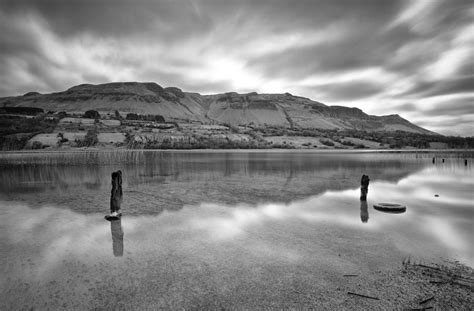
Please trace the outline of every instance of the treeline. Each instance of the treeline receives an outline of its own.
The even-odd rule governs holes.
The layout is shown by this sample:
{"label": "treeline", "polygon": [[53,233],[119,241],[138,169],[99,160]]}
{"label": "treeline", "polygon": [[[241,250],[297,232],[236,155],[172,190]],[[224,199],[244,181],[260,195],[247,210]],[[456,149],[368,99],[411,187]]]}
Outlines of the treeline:
{"label": "treeline", "polygon": [[[125,118],[126,120],[143,121],[165,122],[165,121],[164,117],[160,115],[146,114],[128,113]],[[101,119],[101,116],[99,112],[95,110],[89,110],[84,113],[83,117],[85,118],[96,119]],[[119,120],[123,120],[123,118],[117,110],[115,110],[112,118]]]}
{"label": "treeline", "polygon": [[[447,148],[457,149],[462,148],[474,149],[474,137],[463,137],[435,135],[413,133],[401,131],[389,132],[372,132],[357,130],[339,130],[317,129],[307,129],[289,128],[266,126],[268,127],[253,127],[254,131],[264,136],[291,136],[320,137],[327,138],[345,145],[360,148],[360,146],[344,139],[350,137],[378,142],[394,149],[410,146],[423,149],[430,148],[430,143],[442,143],[446,144]],[[331,142],[326,140],[326,145],[331,146]]]}
{"label": "treeline", "polygon": [[390,148],[395,149],[401,148],[405,146],[410,146],[423,149],[426,148],[430,148],[430,143],[441,143],[446,144],[447,148],[458,149],[463,148],[474,149],[474,137],[465,137],[451,136],[433,135],[413,133],[401,131],[391,132],[377,132],[355,131],[342,131],[343,135],[363,139],[367,139],[382,143],[389,146]]}
{"label": "treeline", "polygon": [[30,118],[5,116],[0,115],[0,150],[18,150],[23,149],[30,138],[40,133],[51,133],[57,124],[57,120],[51,119],[52,120],[41,117]]}
{"label": "treeline", "polygon": [[165,120],[163,116],[159,115],[155,115],[147,114],[149,115],[144,115],[133,113],[128,113],[126,116],[126,120],[131,120],[148,121],[161,122],[165,122]]}
{"label": "treeline", "polygon": [[259,141],[254,139],[244,140],[233,140],[220,138],[216,138],[211,136],[189,136],[178,139],[165,138],[158,140],[149,140],[144,142],[135,140],[135,136],[132,134],[127,134],[125,145],[127,149],[258,149],[273,148],[272,144],[265,141]]}
{"label": "treeline", "polygon": [[0,107],[0,114],[13,114],[30,115],[34,116],[39,114],[44,113],[44,110],[40,108],[32,107],[10,107],[4,106],[6,107]]}

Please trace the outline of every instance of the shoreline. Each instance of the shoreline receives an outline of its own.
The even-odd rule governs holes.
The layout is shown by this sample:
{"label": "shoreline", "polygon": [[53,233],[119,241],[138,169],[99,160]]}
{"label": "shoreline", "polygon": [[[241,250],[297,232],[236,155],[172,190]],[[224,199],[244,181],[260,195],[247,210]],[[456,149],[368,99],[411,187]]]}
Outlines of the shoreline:
{"label": "shoreline", "polygon": [[350,154],[361,153],[418,153],[426,154],[435,153],[474,153],[474,149],[335,149],[337,148],[318,149],[294,148],[296,149],[280,148],[260,148],[246,149],[242,148],[238,149],[208,148],[192,149],[131,149],[109,148],[72,148],[70,149],[48,149],[34,150],[30,149],[20,150],[10,150],[6,151],[0,150],[0,154],[42,154],[55,153],[59,154],[66,153],[85,153],[89,152],[104,153],[109,153],[114,152],[118,153],[123,152],[191,152],[195,153],[218,152],[226,153],[229,152],[247,152],[251,153],[266,152],[291,153],[291,152],[312,153],[346,153]]}

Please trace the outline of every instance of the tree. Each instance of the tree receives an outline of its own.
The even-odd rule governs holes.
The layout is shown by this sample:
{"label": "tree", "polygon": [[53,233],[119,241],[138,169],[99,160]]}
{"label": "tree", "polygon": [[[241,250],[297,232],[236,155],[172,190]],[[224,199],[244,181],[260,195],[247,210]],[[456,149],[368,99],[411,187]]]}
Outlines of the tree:
{"label": "tree", "polygon": [[116,120],[121,120],[123,119],[119,112],[120,111],[115,110],[114,113],[114,115]]}
{"label": "tree", "polygon": [[128,113],[126,116],[126,120],[139,120],[139,116],[135,113]]}
{"label": "tree", "polygon": [[61,111],[57,113],[58,118],[62,119],[63,118],[67,117],[68,115],[65,111]]}
{"label": "tree", "polygon": [[98,143],[98,139],[97,132],[95,129],[90,129],[92,130],[88,130],[83,141],[82,146],[86,146],[89,147],[94,146]]}
{"label": "tree", "polygon": [[85,112],[83,116],[85,118],[96,119],[100,119],[100,115],[97,111],[93,110],[89,110]]}

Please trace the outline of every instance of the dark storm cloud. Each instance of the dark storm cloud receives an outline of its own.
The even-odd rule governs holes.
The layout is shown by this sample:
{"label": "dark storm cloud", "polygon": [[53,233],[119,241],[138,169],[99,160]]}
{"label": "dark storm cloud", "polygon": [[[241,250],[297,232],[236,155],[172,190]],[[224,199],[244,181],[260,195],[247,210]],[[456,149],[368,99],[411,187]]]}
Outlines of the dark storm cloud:
{"label": "dark storm cloud", "polygon": [[0,37],[1,42],[0,47],[0,94],[7,95],[12,95],[26,92],[27,88],[31,90],[36,90],[39,88],[43,90],[55,90],[59,89],[63,86],[62,82],[55,73],[61,65],[53,59],[49,57],[48,52],[41,43],[41,34],[32,26],[31,21],[27,15],[22,19],[13,18],[0,10],[0,27],[2,30]]}
{"label": "dark storm cloud", "polygon": [[404,103],[406,104],[398,105],[396,108],[403,114],[405,112],[410,112],[417,111],[418,109],[416,105],[412,103]]}
{"label": "dark storm cloud", "polygon": [[[266,55],[250,60],[248,65],[264,71],[270,76],[276,75],[285,76],[289,75],[295,78],[299,78],[304,77],[312,73],[322,73],[333,72],[336,74],[342,71],[352,70],[375,66],[383,66],[385,61],[390,58],[394,51],[402,46],[406,40],[416,38],[416,34],[412,34],[404,27],[397,27],[397,29],[383,33],[371,30],[379,28],[385,24],[381,21],[370,21],[361,27],[357,24],[353,25],[343,21],[341,33],[344,37],[340,40],[334,40],[328,39],[324,44],[317,44],[303,48]],[[405,33],[405,37],[401,36],[401,32]]]}
{"label": "dark storm cloud", "polygon": [[2,5],[6,12],[12,14],[20,12],[32,12],[44,17],[55,32],[62,36],[73,36],[85,32],[94,34],[98,36],[125,37],[131,35],[150,35],[155,34],[157,38],[179,38],[185,36],[191,36],[197,32],[204,32],[212,28],[210,17],[203,15],[199,15],[190,1],[175,1],[167,0],[163,1],[141,0],[136,1],[118,0],[72,0],[68,1],[60,0],[4,0]]}
{"label": "dark storm cloud", "polygon": [[157,69],[148,69],[143,72],[142,77],[142,81],[160,81],[159,83],[163,86],[179,86],[182,90],[190,92],[194,92],[206,94],[207,93],[215,93],[233,91],[231,84],[227,81],[213,81],[199,80],[189,79],[186,74],[178,73],[173,73],[164,71]]}
{"label": "dark storm cloud", "polygon": [[383,26],[399,12],[401,5],[399,1],[386,2],[382,1],[324,1],[324,9],[317,9],[319,2],[314,11],[300,12],[301,16],[308,18],[310,26],[315,30],[324,29],[331,25],[338,25],[338,33],[328,33],[326,40],[307,47],[278,52],[260,56],[249,60],[248,66],[262,70],[268,75],[290,76],[296,78],[300,78],[312,73],[335,71],[343,71],[380,64],[394,48],[410,35],[406,27],[396,27],[388,36],[380,33],[380,28]]}
{"label": "dark storm cloud", "polygon": [[462,116],[472,114],[474,117],[473,104],[474,97],[470,97],[472,98],[457,100],[453,100],[449,101],[449,104],[445,103],[441,103],[436,105],[425,112],[426,116]]}
{"label": "dark storm cloud", "polygon": [[418,83],[415,87],[408,92],[404,93],[407,95],[413,95],[426,97],[431,96],[445,95],[461,93],[465,93],[474,92],[474,76],[466,76],[468,77],[452,78],[454,79],[447,78],[443,80],[435,81],[422,82]]}
{"label": "dark storm cloud", "polygon": [[366,82],[346,82],[344,83],[324,84],[320,84],[316,86],[312,87],[315,93],[319,94],[318,98],[325,102],[329,103],[333,101],[348,100],[356,100],[362,98],[369,97],[376,94],[380,93],[384,88],[384,86],[372,83]]}
{"label": "dark storm cloud", "polygon": [[[270,76],[278,75],[283,76],[302,77],[315,72],[336,72],[373,66],[381,66],[403,74],[411,73],[419,71],[420,67],[434,61],[446,49],[447,39],[451,35],[455,35],[460,28],[472,23],[472,15],[468,13],[473,4],[469,1],[448,1],[441,3],[427,19],[426,29],[418,30],[416,25],[405,23],[393,25],[389,24],[396,18],[400,11],[400,4],[396,1],[391,2],[391,6],[385,1],[378,1],[378,7],[369,2],[359,3],[348,2],[358,7],[340,7],[346,5],[348,1],[342,1],[332,6],[333,10],[350,11],[346,14],[340,13],[342,18],[330,20],[334,23],[341,22],[341,34],[345,35],[341,41],[336,38],[330,38],[325,42],[302,48],[265,55],[250,60],[248,65],[264,71]],[[409,56],[401,60],[395,58],[397,52],[409,45],[424,40],[428,41]],[[433,39],[439,39],[436,45],[432,43]],[[314,26],[323,27],[323,23]],[[424,24],[422,19],[419,23]]]}
{"label": "dark storm cloud", "polygon": [[[202,93],[231,91],[288,92],[340,105],[357,106],[369,113],[398,110],[420,116],[428,110],[422,99],[473,94],[472,29],[474,6],[471,0],[430,1],[328,0],[154,0],[0,0],[0,96],[20,94],[35,90],[42,92],[60,91],[74,84],[119,81],[155,81],[164,86],[177,86],[183,89]],[[444,111],[437,106],[431,111],[455,116],[469,108]],[[438,100],[435,105],[448,106],[450,101]],[[368,70],[375,75],[359,74]]]}
{"label": "dark storm cloud", "polygon": [[[417,125],[428,128],[434,131],[448,135],[459,135],[463,133],[468,136],[474,136],[474,111],[472,105],[474,101],[474,93],[469,93],[471,94],[462,96],[458,95],[454,98],[451,96],[444,96],[437,102],[433,104],[427,104],[422,106],[418,105],[414,107],[407,105],[405,112],[410,115]],[[403,104],[399,109],[403,111]]]}
{"label": "dark storm cloud", "polygon": [[108,77],[105,75],[93,73],[86,73],[82,75],[82,80],[85,81],[86,81],[91,84],[100,84],[106,82],[108,82]]}
{"label": "dark storm cloud", "polygon": [[[449,135],[458,136],[462,133],[472,133],[473,129],[473,125],[474,119],[473,117],[469,118],[449,117],[451,118],[441,118],[436,120],[436,122],[431,121],[427,120],[421,120],[423,119],[417,121],[417,125],[427,128],[429,128],[435,132],[444,134],[445,135]],[[471,136],[473,134],[468,134]]]}

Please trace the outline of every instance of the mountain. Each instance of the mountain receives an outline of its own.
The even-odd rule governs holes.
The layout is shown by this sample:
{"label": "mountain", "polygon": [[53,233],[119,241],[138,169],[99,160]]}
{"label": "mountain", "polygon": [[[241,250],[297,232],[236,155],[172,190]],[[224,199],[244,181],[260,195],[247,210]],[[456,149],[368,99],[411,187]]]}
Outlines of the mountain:
{"label": "mountain", "polygon": [[239,94],[234,92],[211,95],[202,95],[198,93],[184,92],[180,89],[175,87],[164,87],[152,82],[145,83],[133,82],[118,82],[95,85],[89,84],[82,84],[61,92],[46,94],[30,92],[22,96],[0,98],[0,106],[13,107],[32,107],[41,108],[48,111],[83,112],[89,110],[96,110],[102,113],[109,113],[116,110],[122,113],[155,114],[163,116],[166,120],[183,122],[196,121],[203,123],[227,123],[235,125],[276,126],[291,128],[346,129],[351,129],[371,131],[403,131],[424,134],[434,134],[434,133],[413,124],[398,115],[376,116],[367,114],[357,108],[351,108],[340,106],[328,106],[322,103],[288,93],[280,94],[259,94],[255,93]]}

